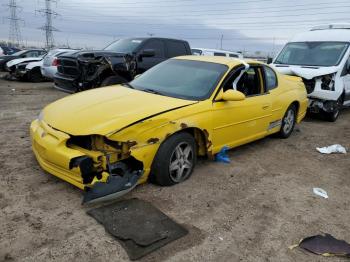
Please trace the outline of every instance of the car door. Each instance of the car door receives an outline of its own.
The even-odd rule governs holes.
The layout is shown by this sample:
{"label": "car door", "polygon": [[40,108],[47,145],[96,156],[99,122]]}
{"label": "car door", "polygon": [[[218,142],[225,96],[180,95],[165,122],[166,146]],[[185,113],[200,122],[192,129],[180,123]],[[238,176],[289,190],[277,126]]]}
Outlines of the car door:
{"label": "car door", "polygon": [[240,91],[246,95],[245,99],[241,101],[214,101],[213,104],[213,150],[217,152],[221,148],[224,146],[234,147],[265,136],[267,132],[271,117],[271,95],[265,91],[265,87],[263,79],[263,68],[259,65],[254,65],[249,68],[240,78],[236,85],[234,83],[235,79],[239,76],[237,71],[223,84],[222,91],[226,91],[230,88]]}
{"label": "car door", "polygon": [[[163,41],[159,39],[149,39],[151,40],[147,40],[138,53],[138,74],[140,74],[144,72],[155,65],[165,60],[165,46]],[[154,56],[150,57],[148,57],[142,56],[142,52],[145,50],[154,50]]]}
{"label": "car door", "polygon": [[345,104],[349,104],[350,102],[350,57],[349,57],[346,64],[345,64],[344,68],[342,72],[341,78],[343,79],[345,94],[344,100]]}

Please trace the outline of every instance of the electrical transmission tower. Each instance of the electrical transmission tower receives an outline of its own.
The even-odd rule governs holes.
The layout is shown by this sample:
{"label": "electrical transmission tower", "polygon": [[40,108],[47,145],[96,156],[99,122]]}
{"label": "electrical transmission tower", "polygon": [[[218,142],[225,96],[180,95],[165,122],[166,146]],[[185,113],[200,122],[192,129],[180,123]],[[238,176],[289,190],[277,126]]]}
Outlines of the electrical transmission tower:
{"label": "electrical transmission tower", "polygon": [[53,32],[55,31],[59,31],[54,27],[52,25],[52,21],[53,17],[55,17],[59,15],[58,13],[52,10],[51,3],[54,2],[58,2],[55,0],[45,0],[45,8],[36,11],[42,14],[46,17],[46,21],[45,25],[39,28],[40,29],[44,31],[45,33],[46,40],[45,45],[48,50],[54,47],[54,39]]}
{"label": "electrical transmission tower", "polygon": [[9,30],[9,39],[8,39],[10,44],[20,46],[22,43],[21,31],[20,30],[19,23],[25,21],[18,17],[18,12],[17,12],[21,7],[16,4],[16,0],[9,0],[9,2],[7,5],[10,11],[10,17],[6,17],[9,21],[10,25]]}

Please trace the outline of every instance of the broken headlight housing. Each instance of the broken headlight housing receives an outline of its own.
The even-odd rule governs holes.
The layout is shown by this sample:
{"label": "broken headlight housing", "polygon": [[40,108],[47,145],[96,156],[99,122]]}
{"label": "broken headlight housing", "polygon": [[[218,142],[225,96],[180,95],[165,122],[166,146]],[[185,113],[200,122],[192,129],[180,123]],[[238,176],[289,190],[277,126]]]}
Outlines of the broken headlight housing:
{"label": "broken headlight housing", "polygon": [[321,81],[321,89],[324,90],[334,91],[335,89],[335,87],[334,74],[330,74],[328,75],[322,76]]}

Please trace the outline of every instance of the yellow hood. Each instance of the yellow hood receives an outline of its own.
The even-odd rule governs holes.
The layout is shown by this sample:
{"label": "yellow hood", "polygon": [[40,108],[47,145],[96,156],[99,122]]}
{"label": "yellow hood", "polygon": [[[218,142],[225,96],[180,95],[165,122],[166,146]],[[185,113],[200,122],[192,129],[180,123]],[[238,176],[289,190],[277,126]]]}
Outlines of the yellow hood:
{"label": "yellow hood", "polygon": [[68,96],[49,105],[43,110],[43,120],[52,127],[56,129],[72,135],[88,135],[95,134],[106,135],[139,121],[157,114],[180,107],[192,104],[197,102],[169,97],[148,93],[118,85],[104,88],[100,88]]}

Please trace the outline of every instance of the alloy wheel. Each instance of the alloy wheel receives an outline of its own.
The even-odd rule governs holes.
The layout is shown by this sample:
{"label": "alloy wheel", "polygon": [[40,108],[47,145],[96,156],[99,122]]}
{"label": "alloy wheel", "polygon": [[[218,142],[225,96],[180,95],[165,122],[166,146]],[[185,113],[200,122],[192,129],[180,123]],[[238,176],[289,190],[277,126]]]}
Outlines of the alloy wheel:
{"label": "alloy wheel", "polygon": [[295,119],[295,115],[293,109],[289,109],[286,115],[283,120],[283,131],[287,134],[291,131],[294,125]]}
{"label": "alloy wheel", "polygon": [[194,163],[194,154],[193,149],[189,143],[185,142],[181,142],[183,143],[178,144],[174,150],[171,155],[169,166],[169,169],[170,177],[174,182],[178,183],[186,179],[191,173],[192,168]]}

